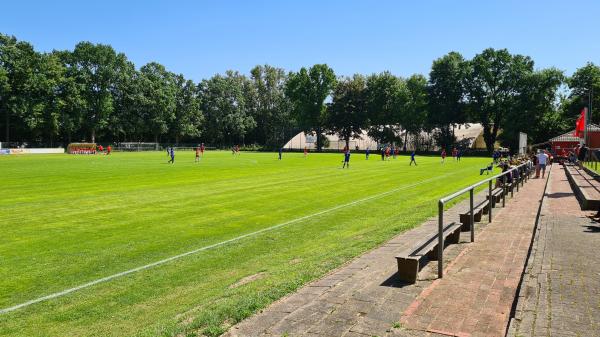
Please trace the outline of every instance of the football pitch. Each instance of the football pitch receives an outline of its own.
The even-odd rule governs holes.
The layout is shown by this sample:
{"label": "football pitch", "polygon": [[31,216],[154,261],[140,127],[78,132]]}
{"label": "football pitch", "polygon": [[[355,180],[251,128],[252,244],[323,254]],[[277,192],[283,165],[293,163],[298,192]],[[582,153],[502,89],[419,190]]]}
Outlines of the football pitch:
{"label": "football pitch", "polygon": [[242,153],[237,157],[226,151],[211,151],[198,163],[194,163],[194,152],[177,152],[174,164],[168,164],[167,152],[115,153],[109,156],[42,155],[0,156],[0,336],[131,336],[218,335],[232,325],[279,298],[399,233],[418,225],[437,211],[437,199],[481,179],[479,169],[489,163],[489,158],[464,158],[459,163],[450,158],[442,165],[439,157],[417,156],[418,166],[409,166],[409,157],[403,156],[383,162],[375,152],[367,162],[363,154],[351,154],[351,169],[341,169],[343,156],[339,154],[320,154],[284,153],[280,162],[275,153]]}

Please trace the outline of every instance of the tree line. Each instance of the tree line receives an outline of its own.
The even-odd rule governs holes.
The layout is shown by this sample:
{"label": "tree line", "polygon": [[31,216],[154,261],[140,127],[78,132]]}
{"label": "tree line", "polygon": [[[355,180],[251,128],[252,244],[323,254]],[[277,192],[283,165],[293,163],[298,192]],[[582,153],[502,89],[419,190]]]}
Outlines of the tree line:
{"label": "tree line", "polygon": [[456,52],[451,52],[433,61],[428,77],[418,74],[405,78],[386,72],[368,75],[337,76],[327,64],[318,64],[292,72],[268,65],[254,67],[247,76],[236,71],[228,71],[197,83],[171,71],[155,61],[138,68],[122,53],[118,53],[109,45],[80,42],[72,50],[37,52],[31,44],[0,33],[0,140],[52,146],[78,141],[105,142],[109,143],[147,141],[166,143],[201,142],[217,146],[236,144],[254,144],[263,148],[278,148],[299,131],[309,132],[316,136],[319,149],[324,145],[324,134],[336,134],[347,142],[359,136],[363,130],[380,143],[394,143],[400,146],[412,140],[418,149],[421,132],[431,132],[439,146],[448,147],[455,144],[454,130],[459,123],[482,123],[487,148],[490,152],[497,141],[513,149],[517,148],[518,132],[527,132],[531,142],[541,142],[572,127],[580,110],[592,100],[595,107],[600,107],[593,90],[600,94],[600,68],[591,62],[580,68],[569,78],[556,68],[536,69],[530,57],[511,53],[505,49],[486,49],[469,60]]}

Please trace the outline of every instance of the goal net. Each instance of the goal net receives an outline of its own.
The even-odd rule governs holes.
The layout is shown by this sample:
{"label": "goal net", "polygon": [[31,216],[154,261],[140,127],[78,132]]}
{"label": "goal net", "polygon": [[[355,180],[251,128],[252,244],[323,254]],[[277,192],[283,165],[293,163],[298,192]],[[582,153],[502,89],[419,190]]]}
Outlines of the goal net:
{"label": "goal net", "polygon": [[148,142],[123,142],[118,144],[118,146],[116,146],[115,150],[122,151],[154,151],[159,149],[159,145],[158,143]]}

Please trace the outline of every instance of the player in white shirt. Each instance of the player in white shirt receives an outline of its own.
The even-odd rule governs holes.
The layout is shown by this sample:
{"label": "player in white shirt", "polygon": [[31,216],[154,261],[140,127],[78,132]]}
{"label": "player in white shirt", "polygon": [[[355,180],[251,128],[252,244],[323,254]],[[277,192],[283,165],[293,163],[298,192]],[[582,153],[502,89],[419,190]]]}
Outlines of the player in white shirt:
{"label": "player in white shirt", "polygon": [[546,177],[545,176],[545,172],[547,163],[549,158],[547,154],[542,150],[538,150],[537,158],[539,167],[542,172],[542,178]]}

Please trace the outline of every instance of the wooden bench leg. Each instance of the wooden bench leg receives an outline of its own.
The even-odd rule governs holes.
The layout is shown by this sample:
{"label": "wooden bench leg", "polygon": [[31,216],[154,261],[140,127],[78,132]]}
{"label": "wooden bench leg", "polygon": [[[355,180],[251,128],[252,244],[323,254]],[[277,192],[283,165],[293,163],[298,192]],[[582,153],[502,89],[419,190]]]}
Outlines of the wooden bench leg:
{"label": "wooden bench leg", "polygon": [[417,259],[407,258],[397,258],[398,268],[398,275],[400,280],[404,282],[411,283],[411,284],[416,282],[419,269],[419,262]]}
{"label": "wooden bench leg", "polygon": [[465,232],[470,231],[471,227],[470,219],[464,222],[461,222],[461,231]]}
{"label": "wooden bench leg", "polygon": [[460,239],[461,230],[459,229],[458,229],[448,236],[445,242],[446,244],[446,246],[450,244],[455,244],[459,243]]}

